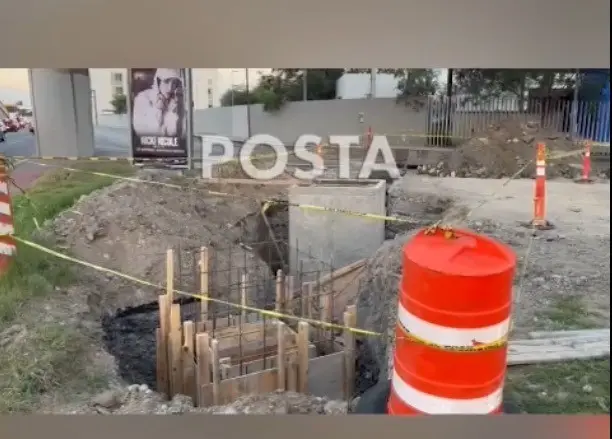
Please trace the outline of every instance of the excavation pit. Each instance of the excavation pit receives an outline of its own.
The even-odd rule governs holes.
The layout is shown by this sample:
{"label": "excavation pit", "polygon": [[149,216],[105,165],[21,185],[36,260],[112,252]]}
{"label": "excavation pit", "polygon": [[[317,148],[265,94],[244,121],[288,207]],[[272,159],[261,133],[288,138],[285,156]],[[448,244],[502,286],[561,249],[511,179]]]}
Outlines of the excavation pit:
{"label": "excavation pit", "polygon": [[[210,280],[224,273],[211,272],[213,251],[204,250],[204,254],[209,256],[208,262],[186,264],[199,270],[194,274],[200,281],[200,297],[184,297],[175,290],[183,291],[182,283],[193,284],[193,279],[185,279],[184,258],[173,257],[173,251],[169,251],[167,268],[168,292],[157,302],[119,310],[113,315],[106,315],[102,320],[106,348],[116,359],[120,375],[127,383],[146,384],[151,388],[166,394],[184,393],[207,405],[214,404],[213,377],[218,375],[224,396],[217,395],[217,401],[231,402],[238,392],[266,393],[282,387],[278,382],[278,355],[281,350],[285,359],[285,388],[299,391],[307,380],[310,394],[341,398],[346,387],[342,378],[345,358],[345,345],[341,333],[311,324],[306,338],[298,336],[302,317],[309,321],[342,322],[343,312],[357,292],[357,278],[364,261],[329,273],[318,270],[315,282],[305,283],[298,280],[305,276],[284,276],[281,271],[274,277],[268,276],[263,284],[242,267],[232,278],[234,282],[221,291],[208,288]],[[217,371],[185,370],[198,364],[198,337],[206,333],[206,347],[212,356],[212,340],[216,340]],[[193,378],[195,372],[209,376],[208,382],[211,387],[195,386]],[[280,321],[254,309],[262,309],[262,303],[282,316]],[[160,359],[169,358],[169,351],[180,361],[180,366],[160,363]],[[159,355],[162,333],[166,333],[166,355]],[[232,302],[221,305],[199,299],[208,295],[211,299]],[[307,375],[299,378],[298,370],[307,370]],[[279,324],[283,326],[283,336],[279,332]],[[193,356],[193,361],[186,359],[183,355]],[[214,359],[210,358],[204,362],[210,365]],[[261,298],[259,292],[266,297],[267,302]],[[206,260],[206,256],[199,258],[201,262]],[[175,387],[169,386],[174,379]]]}

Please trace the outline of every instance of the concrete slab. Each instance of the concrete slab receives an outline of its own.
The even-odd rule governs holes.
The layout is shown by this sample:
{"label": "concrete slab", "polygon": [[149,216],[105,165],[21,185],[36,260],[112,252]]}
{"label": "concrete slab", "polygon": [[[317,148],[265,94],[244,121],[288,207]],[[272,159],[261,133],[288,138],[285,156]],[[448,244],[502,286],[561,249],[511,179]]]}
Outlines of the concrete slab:
{"label": "concrete slab", "polygon": [[295,205],[307,205],[361,213],[386,214],[386,183],[382,180],[320,180],[313,184],[298,184],[289,188],[288,194],[290,206],[289,213],[289,225],[290,267],[292,274],[301,271],[306,278],[314,276],[321,268],[318,261],[322,261],[327,267],[339,268],[371,256],[383,243],[385,236],[385,224],[382,220],[366,218],[341,212],[323,211]]}

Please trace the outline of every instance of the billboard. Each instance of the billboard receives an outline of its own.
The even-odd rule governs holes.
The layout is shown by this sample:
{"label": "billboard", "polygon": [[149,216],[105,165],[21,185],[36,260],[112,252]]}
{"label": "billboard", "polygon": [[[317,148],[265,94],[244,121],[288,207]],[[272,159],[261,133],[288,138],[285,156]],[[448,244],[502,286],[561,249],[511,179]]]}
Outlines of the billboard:
{"label": "billboard", "polygon": [[187,121],[187,109],[185,103],[185,69],[165,68],[130,68],[129,81],[130,117],[132,152],[135,162],[154,161],[177,165],[186,165],[188,160]]}

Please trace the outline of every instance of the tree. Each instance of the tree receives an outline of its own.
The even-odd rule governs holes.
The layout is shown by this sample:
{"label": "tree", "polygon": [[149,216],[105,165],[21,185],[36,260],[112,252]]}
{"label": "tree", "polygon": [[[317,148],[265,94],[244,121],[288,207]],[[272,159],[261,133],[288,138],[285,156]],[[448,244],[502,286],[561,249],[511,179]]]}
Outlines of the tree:
{"label": "tree", "polygon": [[112,99],[110,103],[113,108],[115,114],[123,114],[127,113],[127,96],[124,94],[115,94]]}
{"label": "tree", "polygon": [[307,69],[305,74],[304,69],[273,69],[271,73],[261,77],[257,85],[247,94],[245,89],[233,88],[233,100],[231,89],[225,92],[221,99],[221,106],[240,105],[249,104],[262,104],[265,111],[278,111],[286,102],[303,101],[304,79],[306,82],[307,100],[323,100],[336,99],[336,81],[344,74],[344,69]]}
{"label": "tree", "polygon": [[421,107],[424,103],[422,97],[434,95],[440,90],[440,85],[435,72],[433,69],[398,69],[394,74],[396,78],[399,78],[397,100],[403,102],[407,105],[411,105]]}
{"label": "tree", "polygon": [[454,76],[453,80],[455,87],[452,93],[467,96],[472,100],[480,100],[512,95],[521,100],[525,99],[529,89],[538,88],[543,90],[545,94],[549,93],[554,87],[571,88],[575,85],[575,72],[570,69],[554,70],[548,69],[454,69]]}
{"label": "tree", "polygon": [[221,96],[220,101],[220,105],[224,106],[245,105],[249,103],[260,103],[258,102],[254,102],[252,98],[250,101],[245,89],[238,87],[234,86],[233,88],[229,89]]}
{"label": "tree", "polygon": [[[265,111],[278,111],[286,102],[304,101],[304,81],[306,81],[307,100],[327,100],[336,99],[336,85],[339,78],[345,73],[369,73],[371,69],[352,68],[350,69],[273,69],[270,74],[262,76],[257,84],[248,95],[244,89],[234,88],[232,97],[232,90],[225,91],[221,99],[221,106],[235,105],[254,104],[262,104]],[[410,69],[380,68],[376,72],[393,74],[400,79],[399,86],[398,100],[408,103],[412,102],[412,98],[436,93],[438,85],[435,73],[432,69]]]}

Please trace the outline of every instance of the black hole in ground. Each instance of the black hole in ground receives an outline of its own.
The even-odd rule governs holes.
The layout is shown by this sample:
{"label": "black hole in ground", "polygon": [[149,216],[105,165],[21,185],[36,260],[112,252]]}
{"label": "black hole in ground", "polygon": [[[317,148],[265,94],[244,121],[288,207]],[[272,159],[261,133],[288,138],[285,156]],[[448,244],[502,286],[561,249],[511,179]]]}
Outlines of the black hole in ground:
{"label": "black hole in ground", "polygon": [[[115,357],[119,374],[123,380],[131,384],[146,384],[152,389],[156,389],[156,330],[159,326],[159,308],[156,302],[120,310],[113,315],[106,315],[102,318],[103,338],[107,352]],[[199,309],[199,302],[190,298],[180,300],[183,321],[196,319]]]}

